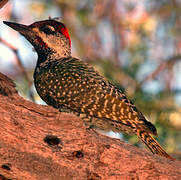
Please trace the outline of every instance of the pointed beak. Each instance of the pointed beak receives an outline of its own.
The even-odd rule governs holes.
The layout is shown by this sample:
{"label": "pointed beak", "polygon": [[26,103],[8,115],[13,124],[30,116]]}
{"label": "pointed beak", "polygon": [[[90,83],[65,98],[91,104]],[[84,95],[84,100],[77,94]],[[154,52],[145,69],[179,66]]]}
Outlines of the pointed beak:
{"label": "pointed beak", "polygon": [[33,31],[32,30],[29,26],[28,26],[21,24],[16,23],[12,22],[4,21],[2,22],[7,25],[20,33],[25,36],[26,36]]}
{"label": "pointed beak", "polygon": [[34,40],[36,36],[36,33],[31,26],[20,24],[12,22],[4,21],[2,22],[7,25],[17,31],[21,34],[33,45],[34,45]]}

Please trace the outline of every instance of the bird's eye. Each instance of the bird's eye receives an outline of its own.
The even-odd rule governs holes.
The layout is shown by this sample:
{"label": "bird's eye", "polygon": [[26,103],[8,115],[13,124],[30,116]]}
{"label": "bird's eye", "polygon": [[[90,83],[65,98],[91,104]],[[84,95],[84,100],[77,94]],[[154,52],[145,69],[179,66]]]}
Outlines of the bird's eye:
{"label": "bird's eye", "polygon": [[54,28],[49,26],[44,26],[40,28],[40,31],[42,31],[46,34],[54,34],[55,32]]}

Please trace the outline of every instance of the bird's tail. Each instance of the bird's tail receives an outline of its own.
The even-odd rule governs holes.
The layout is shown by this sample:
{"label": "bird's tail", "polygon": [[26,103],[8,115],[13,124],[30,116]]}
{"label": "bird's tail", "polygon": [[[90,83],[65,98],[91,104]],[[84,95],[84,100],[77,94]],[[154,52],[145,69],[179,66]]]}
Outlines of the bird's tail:
{"label": "bird's tail", "polygon": [[138,130],[137,129],[137,134],[138,136],[145,144],[151,151],[153,154],[157,154],[164,157],[174,160],[174,158],[173,158],[165,152],[165,151],[153,137],[148,133],[144,131]]}

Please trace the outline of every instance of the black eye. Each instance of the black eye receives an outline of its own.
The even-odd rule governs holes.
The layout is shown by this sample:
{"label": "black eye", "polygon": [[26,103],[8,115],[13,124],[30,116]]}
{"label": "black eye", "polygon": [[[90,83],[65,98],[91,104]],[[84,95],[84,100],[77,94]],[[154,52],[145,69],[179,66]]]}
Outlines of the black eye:
{"label": "black eye", "polygon": [[42,26],[44,27],[40,27],[40,31],[42,31],[46,34],[54,34],[56,32],[52,30],[53,29],[47,26]]}

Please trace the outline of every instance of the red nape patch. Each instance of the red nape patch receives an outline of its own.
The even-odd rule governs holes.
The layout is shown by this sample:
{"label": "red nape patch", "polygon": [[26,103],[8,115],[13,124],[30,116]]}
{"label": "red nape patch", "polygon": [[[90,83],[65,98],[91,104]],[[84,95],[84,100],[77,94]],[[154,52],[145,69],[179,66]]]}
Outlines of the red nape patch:
{"label": "red nape patch", "polygon": [[45,48],[48,48],[48,45],[44,42],[43,41],[39,36],[36,36],[36,38],[39,44]]}
{"label": "red nape patch", "polygon": [[65,37],[69,40],[69,44],[71,48],[71,41],[67,28],[66,27],[64,28],[60,28],[61,31],[63,35],[67,36]]}

